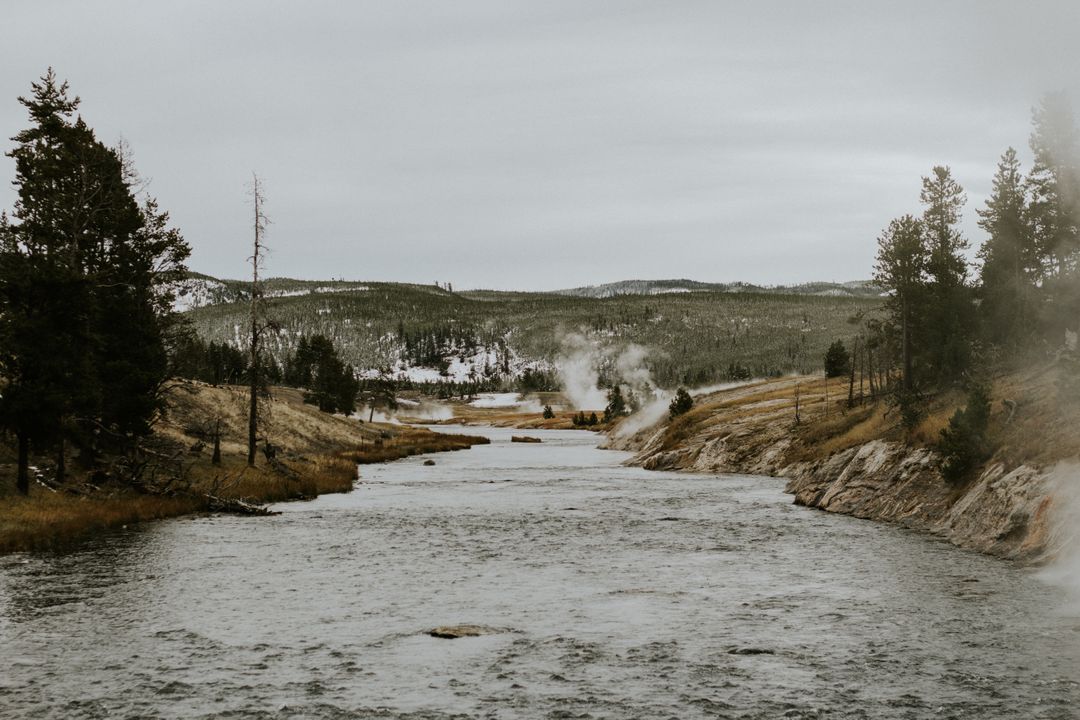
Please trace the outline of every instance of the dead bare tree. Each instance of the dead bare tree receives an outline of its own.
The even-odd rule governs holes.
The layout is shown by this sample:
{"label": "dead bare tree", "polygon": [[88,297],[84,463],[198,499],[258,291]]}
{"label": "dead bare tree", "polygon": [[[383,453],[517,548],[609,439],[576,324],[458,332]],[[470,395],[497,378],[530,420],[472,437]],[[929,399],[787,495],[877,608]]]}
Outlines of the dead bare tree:
{"label": "dead bare tree", "polygon": [[854,388],[856,372],[856,365],[859,355],[860,337],[857,335],[854,341],[853,353],[849,362],[849,388],[847,404],[848,409],[854,407]]}
{"label": "dead bare tree", "polygon": [[800,424],[801,420],[800,415],[800,386],[798,380],[795,383],[795,423],[796,425]]}
{"label": "dead bare tree", "polygon": [[265,254],[263,238],[268,221],[263,212],[264,199],[262,186],[259,177],[253,172],[252,196],[254,216],[253,221],[254,236],[253,241],[253,253],[249,260],[252,267],[252,279],[250,304],[249,389],[248,446],[247,462],[249,466],[255,466],[257,434],[259,421],[259,393],[261,385],[261,370],[260,341],[262,332],[266,329],[262,321],[263,309],[263,293],[259,273]]}

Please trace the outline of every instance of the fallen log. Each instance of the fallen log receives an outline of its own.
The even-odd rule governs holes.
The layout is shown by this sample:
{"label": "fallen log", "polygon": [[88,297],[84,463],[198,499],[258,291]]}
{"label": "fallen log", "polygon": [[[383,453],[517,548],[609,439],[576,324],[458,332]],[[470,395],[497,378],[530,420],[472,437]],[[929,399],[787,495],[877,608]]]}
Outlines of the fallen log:
{"label": "fallen log", "polygon": [[518,443],[540,443],[543,441],[539,438],[527,436],[511,436],[511,442]]}
{"label": "fallen log", "polygon": [[202,496],[207,502],[207,509],[214,512],[225,512],[235,514],[261,516],[267,516],[281,514],[278,512],[270,510],[264,506],[254,504],[244,500],[223,498],[208,494]]}

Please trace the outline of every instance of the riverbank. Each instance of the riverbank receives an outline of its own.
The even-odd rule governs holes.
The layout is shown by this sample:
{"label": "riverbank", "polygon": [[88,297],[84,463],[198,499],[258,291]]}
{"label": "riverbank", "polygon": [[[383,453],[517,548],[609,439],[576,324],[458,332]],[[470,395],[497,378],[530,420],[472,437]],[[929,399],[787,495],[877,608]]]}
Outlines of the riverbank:
{"label": "riverbank", "polygon": [[[463,449],[488,440],[480,437],[442,434],[410,426],[369,423],[323,413],[311,405],[303,404],[300,391],[277,387],[267,403],[265,436],[275,448],[271,459],[260,447],[254,468],[246,465],[246,389],[178,381],[169,390],[169,408],[139,458],[139,488],[79,469],[78,458],[69,456],[66,482],[53,488],[51,458],[34,458],[43,482],[33,482],[27,498],[14,494],[14,459],[10,448],[0,447],[0,553],[54,547],[91,533],[129,524],[215,510],[237,501],[256,508],[264,504],[350,491],[357,479],[357,466],[419,454]],[[215,466],[212,460],[214,432],[220,435],[221,462]]]}
{"label": "riverbank", "polygon": [[[453,400],[433,401],[423,398],[410,398],[414,404],[400,406],[396,414],[397,419],[407,423],[552,430],[601,430],[600,425],[582,426],[574,424],[575,417],[579,415],[579,410],[564,409],[568,406],[566,398],[559,392],[532,392],[522,394],[518,393],[490,394],[486,398],[495,401],[490,404],[484,403],[484,396],[476,400]],[[603,409],[585,410],[585,417],[594,412],[598,417],[603,415]],[[551,417],[544,417],[544,406],[553,408]]]}
{"label": "riverbank", "polygon": [[673,420],[667,417],[647,427],[635,427],[634,417],[626,419],[609,433],[608,447],[636,452],[631,463],[648,469],[769,475],[784,478],[796,503],[838,513],[893,523],[942,536],[956,545],[1007,558],[1038,562],[1054,552],[1056,541],[1053,521],[1056,483],[1061,482],[1062,464],[1079,453],[1071,409],[1056,401],[1060,384],[1056,367],[1049,367],[1000,378],[994,383],[990,438],[994,453],[978,470],[959,483],[948,483],[942,476],[935,444],[953,411],[964,402],[960,394],[935,397],[924,419],[911,433],[903,433],[885,401],[868,401],[848,407],[848,384],[840,378],[827,382],[821,377],[790,377],[756,382],[696,397],[692,411]]}

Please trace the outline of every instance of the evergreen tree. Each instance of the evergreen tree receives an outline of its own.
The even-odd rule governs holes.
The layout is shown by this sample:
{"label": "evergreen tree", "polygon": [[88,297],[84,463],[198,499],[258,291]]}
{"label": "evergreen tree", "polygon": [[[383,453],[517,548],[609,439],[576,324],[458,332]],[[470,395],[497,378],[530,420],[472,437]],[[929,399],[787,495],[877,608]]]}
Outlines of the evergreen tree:
{"label": "evergreen tree", "polygon": [[30,114],[31,126],[12,138],[17,145],[7,154],[15,160],[17,198],[12,217],[2,220],[0,271],[0,372],[6,383],[0,419],[20,439],[19,482],[22,491],[29,442],[43,448],[61,443],[57,466],[63,471],[63,440],[82,427],[96,430],[85,435],[89,457],[102,441],[125,449],[147,431],[161,403],[160,389],[168,370],[165,346],[177,324],[170,285],[180,277],[189,249],[151,199],[140,205],[135,198],[134,175],[121,151],[104,146],[80,117],[73,117],[80,100],[69,98],[67,83],[58,83],[52,69],[33,86],[31,98],[18,98]]}
{"label": "evergreen tree", "polygon": [[669,405],[669,416],[673,419],[678,416],[689,412],[693,405],[693,399],[685,389],[680,387]]}
{"label": "evergreen tree", "polygon": [[356,398],[361,387],[353,368],[342,361],[333,344],[326,336],[316,335],[302,337],[293,356],[287,361],[283,378],[286,383],[295,387],[307,388],[303,400],[316,405],[325,412],[351,414],[356,411]]}
{"label": "evergreen tree", "polygon": [[1077,128],[1068,99],[1062,92],[1045,95],[1038,107],[1033,110],[1033,128],[1029,143],[1034,156],[1033,165],[1027,180],[1027,188],[1030,195],[1028,218],[1041,263],[1041,279],[1063,276],[1076,267],[1080,245],[1080,158]]}
{"label": "evergreen tree", "polygon": [[1070,104],[1063,93],[1047,95],[1033,112],[1033,127],[1030,144],[1035,159],[1026,184],[1029,195],[1028,213],[1029,230],[1040,261],[1040,291],[1043,331],[1051,338],[1060,343],[1064,329],[1076,330],[1076,317],[1080,314],[1080,140]]}
{"label": "evergreen tree", "polygon": [[966,407],[955,412],[946,428],[941,431],[941,438],[938,448],[944,459],[942,474],[949,481],[957,481],[962,479],[989,455],[988,445],[986,435],[989,424],[990,410],[990,396],[989,389],[984,383],[974,383],[969,390]]}
{"label": "evergreen tree", "polygon": [[836,340],[830,345],[825,354],[824,359],[824,366],[826,377],[831,378],[840,377],[848,374],[851,366],[851,358],[844,344],[841,340]]}
{"label": "evergreen tree", "polygon": [[878,249],[874,280],[891,294],[888,303],[891,326],[898,337],[901,360],[901,388],[896,397],[900,405],[904,422],[909,427],[914,426],[919,414],[915,356],[917,351],[912,342],[917,333],[921,307],[926,292],[928,255],[922,221],[908,214],[892,221],[878,241]]}
{"label": "evergreen tree", "polygon": [[[604,423],[610,422],[616,418],[626,415],[628,411],[625,400],[620,387],[616,384],[609,392],[607,397],[608,403],[604,411]],[[582,417],[584,418],[583,412]]]}
{"label": "evergreen tree", "polygon": [[997,345],[1014,345],[1030,335],[1035,317],[1035,279],[1039,265],[1026,217],[1026,198],[1020,166],[1015,149],[1009,148],[1002,156],[993,180],[993,189],[983,209],[978,210],[979,224],[988,236],[978,253],[982,263],[980,271],[980,291],[982,323],[987,339]]}
{"label": "evergreen tree", "polygon": [[975,325],[975,312],[970,289],[967,284],[968,268],[964,252],[969,246],[959,229],[962,208],[966,201],[966,195],[948,167],[936,166],[929,177],[924,177],[920,198],[925,207],[923,222],[927,247],[926,270],[928,277],[927,296],[923,305],[918,344],[925,361],[927,375],[936,382],[957,379],[967,368],[970,361],[970,347]]}

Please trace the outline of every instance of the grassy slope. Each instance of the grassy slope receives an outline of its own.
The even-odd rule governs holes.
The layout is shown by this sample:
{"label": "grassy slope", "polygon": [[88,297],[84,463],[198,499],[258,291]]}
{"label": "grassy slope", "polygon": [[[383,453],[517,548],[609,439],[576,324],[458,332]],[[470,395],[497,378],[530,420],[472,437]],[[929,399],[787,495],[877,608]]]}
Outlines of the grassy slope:
{"label": "grassy slope", "polygon": [[[228,499],[244,499],[258,503],[313,497],[325,493],[350,491],[357,476],[356,464],[389,460],[417,453],[462,449],[484,439],[441,435],[419,428],[361,423],[338,416],[330,416],[302,403],[298,391],[278,389],[269,405],[268,438],[279,448],[278,457],[296,476],[288,476],[272,468],[260,452],[254,469],[246,466],[245,389],[180,382],[170,392],[170,410],[157,429],[153,444],[171,459],[158,462],[160,477],[180,477],[173,494],[159,495],[139,493],[123,487],[104,487],[89,492],[79,469],[70,463],[69,492],[55,492],[35,483],[28,498],[13,494],[14,470],[10,448],[0,448],[0,552],[53,546],[94,531],[126,524],[207,510],[204,492]],[[210,464],[211,448],[204,433],[213,418],[222,419],[222,466]]]}
{"label": "grassy slope", "polygon": [[[843,377],[828,381],[828,413],[825,405],[826,384],[821,376],[799,376],[762,381],[696,398],[694,408],[686,415],[649,430],[659,432],[659,444],[665,451],[685,447],[689,443],[701,444],[722,435],[740,439],[745,457],[753,457],[761,448],[788,437],[783,456],[773,462],[777,466],[824,459],[836,453],[877,439],[899,442],[915,447],[934,447],[953,413],[966,402],[961,391],[944,392],[928,399],[925,415],[910,433],[900,428],[896,412],[884,400],[857,402],[852,408],[847,407],[848,383]],[[1080,416],[1076,403],[1061,401],[1059,369],[1051,363],[1002,375],[994,379],[988,441],[992,452],[985,464],[1000,462],[1008,468],[1023,465],[1045,468],[1060,460],[1080,456],[1080,435],[1074,431]],[[796,384],[799,388],[801,423],[795,424]],[[627,448],[643,442],[646,432],[622,442]]]}

